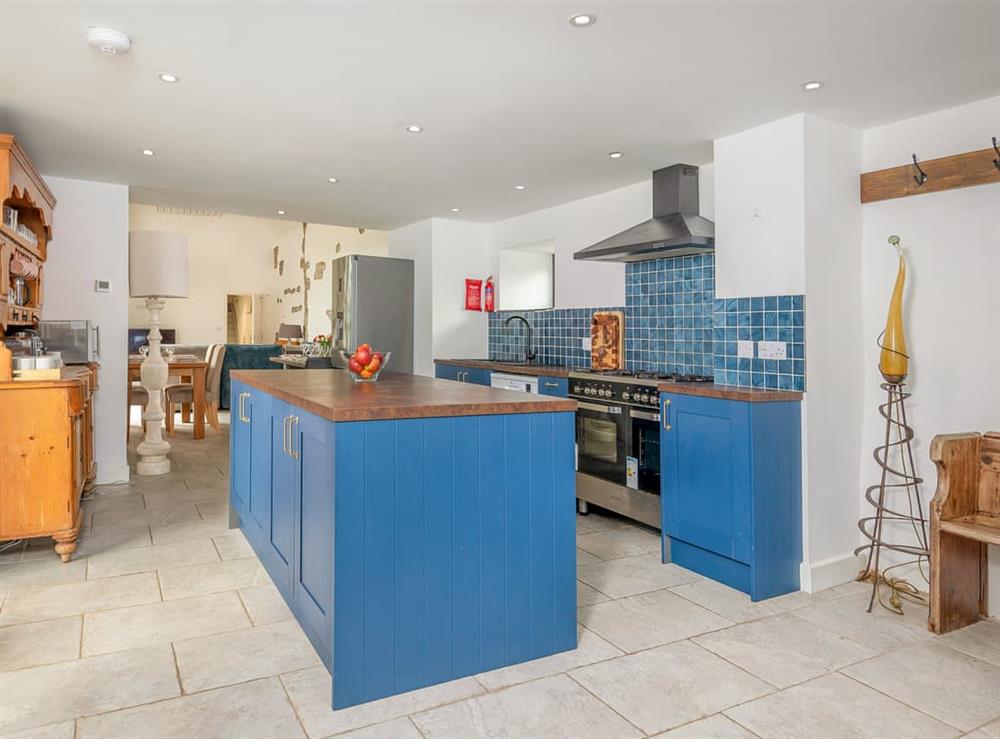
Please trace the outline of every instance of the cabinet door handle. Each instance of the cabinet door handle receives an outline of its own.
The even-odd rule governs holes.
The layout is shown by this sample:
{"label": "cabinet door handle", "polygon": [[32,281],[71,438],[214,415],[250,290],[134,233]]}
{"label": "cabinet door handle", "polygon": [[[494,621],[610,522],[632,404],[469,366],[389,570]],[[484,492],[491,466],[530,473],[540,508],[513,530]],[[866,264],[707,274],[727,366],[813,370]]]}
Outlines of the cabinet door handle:
{"label": "cabinet door handle", "polygon": [[[250,419],[249,415],[246,411],[246,405],[244,404],[242,408],[242,411],[244,415],[244,422],[249,423],[251,419]],[[251,396],[248,391],[245,395],[245,399],[248,400]]]}
{"label": "cabinet door handle", "polygon": [[458,381],[461,382],[465,382],[465,378],[468,372],[460,371],[458,373]]}
{"label": "cabinet door handle", "polygon": [[670,431],[672,427],[669,421],[669,409],[671,402],[669,398],[665,398],[663,402],[662,418],[664,431]]}
{"label": "cabinet door handle", "polygon": [[294,459],[299,459],[300,454],[295,448],[295,432],[292,431],[293,424],[297,430],[299,421],[299,417],[293,415],[289,420],[289,454]]}
{"label": "cabinet door handle", "polygon": [[287,454],[289,453],[288,448],[288,429],[290,418],[290,416],[283,419],[283,452]]}
{"label": "cabinet door handle", "polygon": [[550,388],[558,388],[560,383],[556,382],[546,382],[545,381],[544,386]]}

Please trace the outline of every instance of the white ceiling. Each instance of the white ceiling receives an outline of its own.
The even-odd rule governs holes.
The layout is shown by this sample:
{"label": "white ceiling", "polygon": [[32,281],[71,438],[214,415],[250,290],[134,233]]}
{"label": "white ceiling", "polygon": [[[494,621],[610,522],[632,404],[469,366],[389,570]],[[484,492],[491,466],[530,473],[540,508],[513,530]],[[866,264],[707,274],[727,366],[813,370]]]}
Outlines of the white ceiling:
{"label": "white ceiling", "polygon": [[[711,160],[711,139],[802,110],[864,128],[1000,93],[1000,2],[488,2],[319,3],[315,2],[1,2],[0,127],[17,133],[44,174],[129,183],[134,201],[274,217],[280,207],[289,219],[389,229],[433,215],[492,221],[639,181],[654,168],[682,160],[697,164]],[[105,57],[88,48],[85,36],[90,25],[112,25],[132,35],[133,49],[127,56]],[[595,12],[599,23],[583,30],[569,27],[570,14]],[[181,75],[181,84],[165,85],[154,76],[165,70]],[[827,82],[820,92],[804,93],[799,84],[816,78]],[[425,127],[421,135],[404,132],[411,121]],[[158,152],[152,159],[138,154],[146,146]],[[627,153],[617,161],[606,157],[614,149]]]}

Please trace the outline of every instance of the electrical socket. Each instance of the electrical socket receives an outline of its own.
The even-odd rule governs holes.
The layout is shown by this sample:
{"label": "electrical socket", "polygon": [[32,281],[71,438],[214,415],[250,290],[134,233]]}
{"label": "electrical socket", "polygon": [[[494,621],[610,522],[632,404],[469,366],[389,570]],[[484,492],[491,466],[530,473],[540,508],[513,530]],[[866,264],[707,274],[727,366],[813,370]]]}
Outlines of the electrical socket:
{"label": "electrical socket", "polygon": [[743,358],[754,358],[754,342],[747,340],[741,340],[737,342],[738,352],[738,357]]}
{"label": "electrical socket", "polygon": [[777,359],[782,360],[787,358],[786,343],[779,341],[759,341],[757,344],[757,357],[764,359]]}
{"label": "electrical socket", "polygon": [[592,347],[592,342],[590,336],[584,336],[581,341],[581,346],[584,351],[591,351]]}

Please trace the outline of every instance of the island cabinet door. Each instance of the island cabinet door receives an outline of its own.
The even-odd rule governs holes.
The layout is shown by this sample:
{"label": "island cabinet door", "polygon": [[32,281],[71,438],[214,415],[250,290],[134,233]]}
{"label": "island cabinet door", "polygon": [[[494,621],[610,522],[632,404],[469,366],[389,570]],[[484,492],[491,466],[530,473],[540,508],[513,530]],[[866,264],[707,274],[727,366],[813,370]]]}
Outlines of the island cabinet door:
{"label": "island cabinet door", "polygon": [[[712,562],[711,554],[704,555],[693,547],[723,556],[733,562],[717,561],[718,566],[739,573],[746,569],[736,563],[750,563],[751,487],[749,417],[747,403],[735,401],[676,394],[662,394],[661,399],[661,458],[662,530],[670,539],[672,559],[682,566],[687,558],[703,556]],[[722,572],[719,579],[732,579]]]}
{"label": "island cabinet door", "polygon": [[296,466],[295,451],[291,444],[293,407],[271,396],[269,413],[271,445],[270,494],[269,505],[266,515],[267,523],[261,548],[261,558],[278,588],[287,595],[291,593],[294,550],[294,521]]}
{"label": "island cabinet door", "polygon": [[245,515],[249,496],[251,456],[250,421],[250,394],[246,386],[238,382],[232,384],[231,395],[230,463],[230,499],[232,507],[241,517]]}
{"label": "island cabinet door", "polygon": [[[270,525],[271,487],[272,438],[270,396],[257,390],[250,390],[250,397],[244,399],[244,413],[250,420],[248,424],[249,448],[248,454],[249,476],[245,506],[240,515],[243,529],[249,540],[259,552],[266,541]],[[231,419],[231,426],[235,427],[238,423]],[[234,410],[238,412],[238,406],[232,406]],[[233,400],[237,402],[237,397],[234,393]]]}
{"label": "island cabinet door", "polygon": [[331,668],[333,583],[334,467],[333,423],[292,407],[291,444],[296,463],[294,494],[295,531],[293,577],[291,600],[301,623],[327,666]]}

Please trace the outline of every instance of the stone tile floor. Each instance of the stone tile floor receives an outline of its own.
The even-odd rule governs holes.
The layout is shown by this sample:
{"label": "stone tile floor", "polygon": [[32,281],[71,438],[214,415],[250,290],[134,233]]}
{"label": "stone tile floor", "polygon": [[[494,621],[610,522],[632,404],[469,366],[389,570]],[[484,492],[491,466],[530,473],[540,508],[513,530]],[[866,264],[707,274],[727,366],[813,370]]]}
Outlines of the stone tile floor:
{"label": "stone tile floor", "polygon": [[578,518],[579,648],[575,651],[335,712],[329,709],[330,678],[243,537],[226,526],[228,436],[210,431],[202,442],[192,441],[189,426],[179,425],[171,474],[98,488],[85,504],[84,529],[78,554],[70,564],[60,564],[47,540],[31,541],[0,554],[0,736],[10,739],[96,739],[108,737],[285,738],[338,736],[373,739],[572,737],[951,737],[1000,738],[1000,623],[987,621],[939,639],[925,631],[926,613],[911,605],[903,618],[881,611],[866,615],[864,587],[853,583],[814,595],[795,594],[752,605],[742,594],[676,566],[659,564],[657,536],[642,528],[598,514]]}

